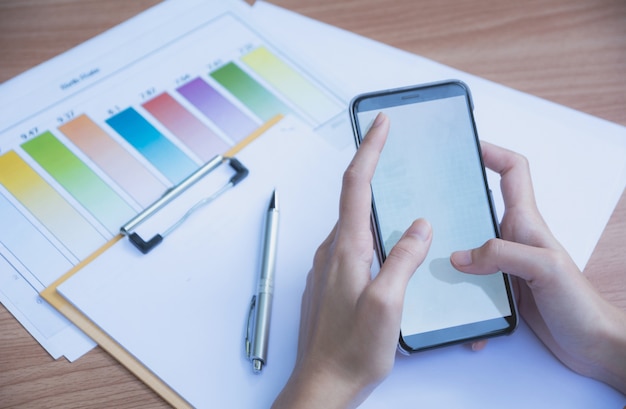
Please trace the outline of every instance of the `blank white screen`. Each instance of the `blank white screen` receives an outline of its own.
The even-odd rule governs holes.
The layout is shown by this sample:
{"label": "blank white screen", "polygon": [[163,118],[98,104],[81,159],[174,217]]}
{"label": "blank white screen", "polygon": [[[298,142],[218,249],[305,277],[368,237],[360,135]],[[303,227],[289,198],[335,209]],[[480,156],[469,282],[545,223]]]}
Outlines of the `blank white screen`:
{"label": "blank white screen", "polygon": [[[433,226],[433,241],[428,255],[411,280],[406,293],[401,329],[405,336],[511,315],[506,291],[501,273],[488,276],[476,276],[460,273],[450,265],[449,256],[453,251],[478,247],[495,235],[471,120],[465,97],[458,96],[382,109],[390,119],[391,125],[389,136],[381,156],[372,184],[385,255],[415,218],[425,217]],[[370,124],[380,109],[358,113],[359,124]]]}

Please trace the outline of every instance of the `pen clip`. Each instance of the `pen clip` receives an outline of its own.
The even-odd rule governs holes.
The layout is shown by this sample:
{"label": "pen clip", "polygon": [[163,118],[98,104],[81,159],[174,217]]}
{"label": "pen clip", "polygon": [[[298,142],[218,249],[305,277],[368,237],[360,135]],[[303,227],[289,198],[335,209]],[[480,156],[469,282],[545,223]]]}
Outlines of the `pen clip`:
{"label": "pen clip", "polygon": [[246,328],[245,345],[246,355],[249,360],[251,356],[251,331],[253,319],[253,313],[255,309],[256,303],[256,295],[253,295],[250,304],[248,315]]}

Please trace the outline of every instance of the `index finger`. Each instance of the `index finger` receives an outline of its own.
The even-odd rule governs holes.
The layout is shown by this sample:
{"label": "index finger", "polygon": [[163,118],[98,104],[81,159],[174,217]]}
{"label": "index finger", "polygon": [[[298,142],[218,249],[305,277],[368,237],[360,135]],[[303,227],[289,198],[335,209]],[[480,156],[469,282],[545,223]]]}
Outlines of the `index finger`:
{"label": "index finger", "polygon": [[514,152],[481,140],[481,147],[484,163],[486,167],[500,174],[501,178],[500,184],[503,197],[506,208],[511,208],[517,205],[520,205],[536,207],[536,205],[528,161],[524,156]]}
{"label": "index finger", "polygon": [[370,129],[360,145],[354,157],[344,173],[340,199],[339,218],[339,224],[340,230],[350,234],[356,233],[363,229],[363,225],[369,232],[369,224],[371,209],[371,181],[389,130],[389,118],[380,112],[376,117]]}

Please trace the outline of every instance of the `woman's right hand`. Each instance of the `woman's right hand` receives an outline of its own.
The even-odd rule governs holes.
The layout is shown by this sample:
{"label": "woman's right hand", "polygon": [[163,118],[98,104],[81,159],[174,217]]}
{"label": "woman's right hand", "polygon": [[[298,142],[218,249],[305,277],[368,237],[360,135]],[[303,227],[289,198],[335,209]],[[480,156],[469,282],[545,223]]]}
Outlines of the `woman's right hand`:
{"label": "woman's right hand", "polygon": [[578,373],[601,380],[626,393],[626,313],[607,302],[598,294],[551,232],[537,209],[527,160],[523,156],[483,141],[481,145],[485,166],[500,174],[505,210],[501,225],[501,239],[492,239],[479,248],[454,252],[451,256],[452,265],[460,271],[472,274],[488,274],[503,271],[518,278],[519,290],[519,309],[526,322],[547,347],[566,365]]}

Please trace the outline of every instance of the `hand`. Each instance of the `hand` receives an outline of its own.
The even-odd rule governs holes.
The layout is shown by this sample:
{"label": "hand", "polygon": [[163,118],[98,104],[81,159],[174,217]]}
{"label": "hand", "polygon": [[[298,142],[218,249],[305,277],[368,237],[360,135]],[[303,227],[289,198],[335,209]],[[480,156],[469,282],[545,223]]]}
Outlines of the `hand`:
{"label": "hand", "polygon": [[332,231],[316,252],[312,269],[309,273],[302,301],[297,363],[289,380],[273,407],[314,407],[325,408],[358,406],[386,376],[393,366],[399,334],[404,295],[408,281],[427,253],[431,240],[431,227],[424,219],[415,221],[392,250],[375,278],[371,278],[371,266],[373,259],[373,237],[370,229],[371,197],[370,183],[389,129],[389,119],[380,113],[344,174],[340,202],[339,219]]}
{"label": "hand", "polygon": [[474,274],[487,274],[502,271],[518,277],[520,297],[518,305],[522,315],[530,327],[551,351],[566,365],[577,372],[601,380],[626,393],[626,314],[603,299],[594,289],[550,231],[540,214],[536,206],[528,164],[523,156],[483,142],[481,146],[485,165],[501,175],[501,186],[505,207],[501,228],[502,239],[493,239],[476,249],[456,252],[451,255],[451,261],[454,267],[463,272]]}

